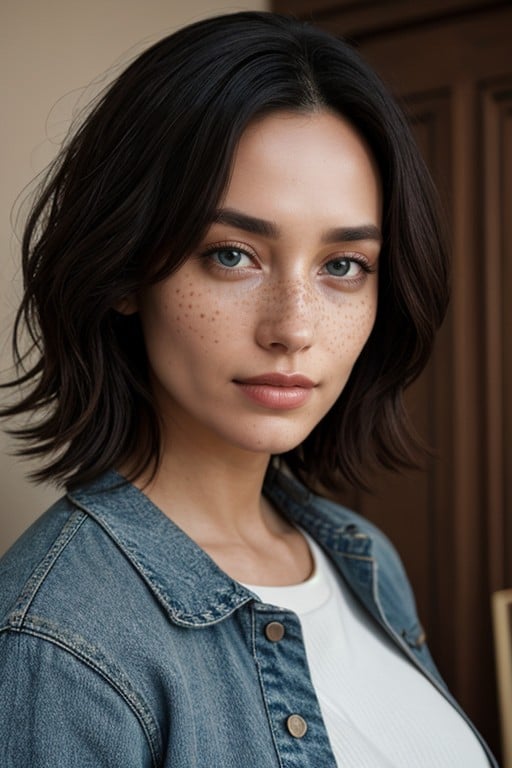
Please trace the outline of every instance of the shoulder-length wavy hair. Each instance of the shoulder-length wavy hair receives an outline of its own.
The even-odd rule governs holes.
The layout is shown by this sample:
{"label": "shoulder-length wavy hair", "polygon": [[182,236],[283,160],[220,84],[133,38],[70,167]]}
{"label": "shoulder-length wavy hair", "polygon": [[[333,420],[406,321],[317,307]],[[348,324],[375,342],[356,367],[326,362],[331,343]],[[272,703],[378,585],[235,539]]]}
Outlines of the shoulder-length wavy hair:
{"label": "shoulder-length wavy hair", "polygon": [[[4,416],[38,411],[38,421],[11,432],[27,442],[19,454],[48,457],[45,465],[32,477],[71,486],[88,481],[110,467],[131,464],[134,476],[159,462],[160,426],[148,380],[147,363],[138,315],[126,317],[115,310],[126,297],[176,271],[206,232],[227,183],[234,151],[245,128],[255,118],[277,110],[314,111],[326,108],[348,119],[369,144],[380,170],[384,196],[383,243],[379,274],[379,305],[374,329],[338,401],[302,444],[284,456],[292,470],[307,481],[313,479],[332,489],[342,480],[362,485],[366,468],[376,462],[393,467],[413,463],[416,445],[403,406],[403,390],[423,369],[447,305],[447,258],[435,191],[404,117],[376,75],[348,44],[306,24],[270,13],[244,12],[201,21],[176,32],[145,51],[113,83],[59,155],[41,187],[26,226],[22,247],[25,290],[13,333],[17,378],[3,386],[24,385],[19,402],[2,410]],[[27,326],[33,344],[28,352],[21,352],[20,332]]]}

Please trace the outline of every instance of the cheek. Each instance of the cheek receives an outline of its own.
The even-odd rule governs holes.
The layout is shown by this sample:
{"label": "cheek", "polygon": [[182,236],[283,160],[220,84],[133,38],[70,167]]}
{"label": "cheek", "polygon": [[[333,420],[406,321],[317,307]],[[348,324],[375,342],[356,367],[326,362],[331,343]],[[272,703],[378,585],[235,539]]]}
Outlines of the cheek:
{"label": "cheek", "polygon": [[373,299],[360,297],[356,299],[347,306],[339,308],[334,312],[325,312],[325,318],[323,322],[323,327],[325,335],[325,345],[328,351],[335,356],[352,357],[354,363],[372,331],[376,313],[376,303]]}
{"label": "cheek", "polygon": [[163,307],[167,325],[170,326],[171,334],[178,340],[195,345],[205,342],[205,348],[213,343],[218,345],[221,340],[222,330],[221,303],[213,298],[210,293],[196,287],[193,280],[175,288],[166,299]]}

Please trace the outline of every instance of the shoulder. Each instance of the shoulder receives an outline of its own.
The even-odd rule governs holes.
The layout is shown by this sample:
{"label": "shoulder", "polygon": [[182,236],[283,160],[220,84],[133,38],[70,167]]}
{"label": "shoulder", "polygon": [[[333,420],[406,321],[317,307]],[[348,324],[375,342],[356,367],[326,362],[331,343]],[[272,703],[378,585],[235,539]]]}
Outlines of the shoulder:
{"label": "shoulder", "polygon": [[[32,715],[38,722],[37,729],[44,729],[46,720],[63,723],[79,715],[94,724],[93,731],[106,737],[105,730],[115,729],[136,754],[154,757],[159,751],[158,727],[152,714],[140,680],[132,673],[135,662],[126,655],[127,639],[132,638],[136,647],[138,627],[134,618],[136,601],[141,611],[145,599],[151,614],[151,601],[147,597],[147,592],[128,560],[96,521],[67,497],[63,497],[45,512],[15,543],[0,561],[0,706],[6,718],[2,726],[16,740],[16,723]],[[56,754],[60,751],[58,729],[49,727],[41,743],[52,744]],[[32,708],[28,702],[35,697],[39,703]],[[94,754],[98,756],[102,746],[98,741]],[[100,724],[96,716],[101,711]]]}
{"label": "shoulder", "polygon": [[51,568],[59,553],[72,538],[85,519],[64,496],[53,505],[32,524],[0,559],[0,620],[3,624],[12,610],[24,601],[26,588],[31,592],[31,582],[47,569]]}
{"label": "shoulder", "polygon": [[[148,613],[158,610],[137,565],[128,549],[107,523],[82,504],[85,493],[64,496],[45,512],[15,543],[0,561],[0,631],[37,631],[58,634],[64,644],[64,637],[80,637],[94,646],[99,636],[106,646],[120,647],[115,634],[121,626],[129,626],[132,632],[143,631],[139,622],[134,621],[142,608]],[[112,517],[119,519],[119,529],[123,530],[125,513],[123,492],[118,489],[114,498],[110,491],[101,494],[95,491],[89,494],[99,505],[111,507]]]}
{"label": "shoulder", "polygon": [[131,620],[130,601],[126,599],[126,594],[144,595],[148,591],[138,585],[140,579],[123,551],[100,523],[69,496],[64,496],[48,509],[15,543],[0,561],[0,632],[27,633],[47,639],[76,654],[88,654],[87,648],[116,647],[113,625],[118,626]]}
{"label": "shoulder", "polygon": [[63,497],[45,512],[15,543],[0,561],[0,632],[5,633],[28,633],[48,640],[78,655],[88,653],[86,649],[96,647],[100,629],[103,642],[107,642],[110,628],[124,619],[129,620],[129,603],[124,596],[137,590],[137,576],[125,555],[97,521],[68,497]]}

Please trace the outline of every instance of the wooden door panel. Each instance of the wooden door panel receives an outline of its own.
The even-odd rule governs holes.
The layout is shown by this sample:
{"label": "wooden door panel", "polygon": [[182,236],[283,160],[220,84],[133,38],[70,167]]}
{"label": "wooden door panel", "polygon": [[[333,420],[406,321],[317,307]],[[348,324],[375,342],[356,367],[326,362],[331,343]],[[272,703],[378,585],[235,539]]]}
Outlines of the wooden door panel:
{"label": "wooden door panel", "polygon": [[276,12],[289,13],[307,19],[313,18],[318,24],[330,24],[333,20],[343,22],[343,31],[338,34],[360,41],[372,35],[379,35],[384,30],[422,25],[473,11],[506,5],[509,0],[443,0],[371,0],[273,0],[272,7]]}
{"label": "wooden door panel", "polygon": [[482,223],[486,257],[482,271],[485,294],[485,369],[486,481],[486,508],[488,512],[489,579],[492,589],[500,589],[504,583],[512,585],[512,410],[510,406],[510,394],[512,390],[512,76],[481,84],[480,90],[481,140],[482,209],[485,215]]}

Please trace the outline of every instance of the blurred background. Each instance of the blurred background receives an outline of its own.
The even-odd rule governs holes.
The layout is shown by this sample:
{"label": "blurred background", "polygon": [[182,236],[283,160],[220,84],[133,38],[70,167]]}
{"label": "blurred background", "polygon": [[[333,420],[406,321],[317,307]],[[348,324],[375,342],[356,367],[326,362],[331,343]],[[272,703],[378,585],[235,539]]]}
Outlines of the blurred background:
{"label": "blurred background", "polygon": [[[11,214],[17,196],[54,155],[74,115],[132,58],[156,39],[202,16],[243,9],[267,9],[293,13],[353,42],[396,93],[409,115],[416,137],[439,188],[450,225],[453,248],[453,293],[451,307],[429,368],[409,392],[411,418],[434,451],[423,471],[375,477],[375,494],[348,493],[344,501],[381,525],[398,547],[411,578],[432,651],[449,686],[498,754],[500,749],[490,604],[491,592],[512,586],[512,345],[512,109],[512,8],[510,0],[285,0],[220,4],[209,0],[190,0],[186,3],[158,0],[90,0],[86,3],[57,0],[4,0],[1,13],[3,119],[1,124],[2,180],[0,203],[0,367],[4,370],[10,365],[9,332],[19,295],[19,247]],[[23,479],[27,466],[9,456],[11,444],[2,436],[0,468],[0,553],[57,495],[51,489],[32,487]]]}

